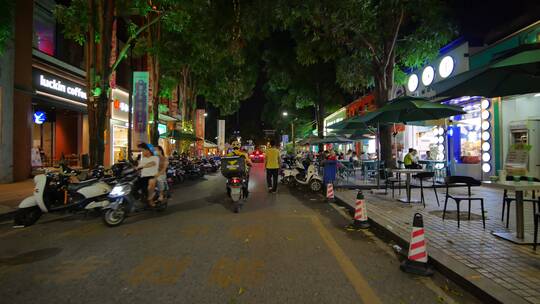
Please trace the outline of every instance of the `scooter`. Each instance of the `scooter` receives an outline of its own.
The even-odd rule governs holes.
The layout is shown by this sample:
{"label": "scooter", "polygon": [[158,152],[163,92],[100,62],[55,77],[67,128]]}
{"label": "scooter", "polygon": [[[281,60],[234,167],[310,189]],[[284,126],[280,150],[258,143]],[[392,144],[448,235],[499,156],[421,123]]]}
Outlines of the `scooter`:
{"label": "scooter", "polygon": [[68,211],[88,211],[101,207],[107,200],[107,196],[111,190],[111,186],[108,182],[113,183],[114,177],[107,179],[92,179],[75,183],[69,182],[78,174],[73,170],[63,170],[59,173],[51,173],[41,174],[34,177],[34,194],[24,199],[19,205],[14,218],[14,222],[15,226],[29,226],[33,224],[45,213]]}
{"label": "scooter", "polygon": [[246,174],[245,167],[246,165],[242,157],[227,157],[222,159],[222,173],[227,179],[226,188],[227,194],[231,199],[233,203],[233,209],[234,213],[238,213],[243,206],[242,199],[247,199],[248,193],[249,173]]}
{"label": "scooter", "polygon": [[[323,181],[321,177],[318,173],[318,171],[314,163],[311,161],[307,167],[307,170],[303,169],[304,165],[297,160],[297,164],[295,168],[290,171],[288,170],[284,173],[285,179],[291,181],[288,183],[295,183],[301,185],[308,185],[310,189],[314,192],[319,192],[323,187]],[[292,182],[292,176],[294,176],[294,182]]]}
{"label": "scooter", "polygon": [[113,227],[121,225],[128,215],[133,212],[138,212],[148,210],[164,211],[167,207],[168,201],[167,195],[164,196],[162,200],[156,200],[159,195],[157,188],[155,192],[156,206],[151,209],[147,204],[147,198],[139,182],[140,178],[140,174],[139,170],[132,168],[130,173],[126,177],[119,181],[109,194],[108,197],[109,204],[103,208],[103,220],[106,225],[110,227]]}

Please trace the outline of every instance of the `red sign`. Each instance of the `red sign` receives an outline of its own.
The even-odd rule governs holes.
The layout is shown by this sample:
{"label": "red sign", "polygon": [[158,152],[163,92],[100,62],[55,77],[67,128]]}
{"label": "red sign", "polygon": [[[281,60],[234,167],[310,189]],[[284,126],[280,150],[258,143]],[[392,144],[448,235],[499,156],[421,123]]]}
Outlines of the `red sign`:
{"label": "red sign", "polygon": [[354,101],[348,105],[347,106],[347,118],[360,115],[367,111],[371,111],[376,109],[375,99],[373,94],[369,94]]}

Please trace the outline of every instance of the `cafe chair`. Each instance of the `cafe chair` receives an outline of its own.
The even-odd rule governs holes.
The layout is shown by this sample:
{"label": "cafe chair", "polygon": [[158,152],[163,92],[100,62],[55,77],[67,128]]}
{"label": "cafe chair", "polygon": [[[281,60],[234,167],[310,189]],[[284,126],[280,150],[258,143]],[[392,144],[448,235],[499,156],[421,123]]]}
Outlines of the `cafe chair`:
{"label": "cafe chair", "polygon": [[[504,221],[505,212],[506,210],[506,228],[510,227],[509,226],[509,220],[511,205],[511,203],[516,201],[516,198],[509,196],[508,190],[504,190],[503,197],[502,212],[501,221]],[[533,189],[532,194],[532,198],[529,199],[523,198],[523,202],[532,202],[533,208],[533,216],[535,216],[537,211],[536,204],[540,204],[540,196],[536,199],[536,193]],[[507,176],[505,181],[514,181],[514,176]],[[522,181],[528,181],[528,176],[521,176],[520,179]],[[533,182],[540,182],[540,179],[533,177]]]}
{"label": "cafe chair", "polygon": [[[471,201],[480,201],[481,207],[481,213],[482,217],[483,227],[485,230],[484,199],[479,197],[472,197],[471,191],[471,187],[476,186],[481,186],[481,182],[471,177],[467,176],[445,176],[446,193],[445,202],[443,212],[443,216],[442,218],[444,222],[447,205],[449,199],[455,200],[457,207],[457,217],[458,229],[460,226],[460,205],[461,201],[469,201],[468,210],[468,218],[470,221],[471,215]],[[458,187],[461,185],[467,187],[467,196],[458,196],[450,194],[450,188]]]}
{"label": "cafe chair", "polygon": [[[418,179],[420,184],[420,189],[421,201],[423,204],[424,208],[426,207],[425,202],[424,192],[424,188],[432,188],[434,191],[438,207],[440,205],[436,188],[435,177],[435,172],[421,172],[414,175],[413,174],[413,178]],[[429,182],[430,179],[432,183],[433,184],[424,186],[424,182]]]}
{"label": "cafe chair", "polygon": [[405,185],[401,178],[401,174],[399,172],[395,175],[393,175],[389,170],[385,170],[385,194],[388,194],[388,188],[390,187],[392,191],[392,198],[396,197],[395,196],[395,188],[397,183],[398,190],[399,195],[401,195],[401,190],[403,185],[404,186]]}

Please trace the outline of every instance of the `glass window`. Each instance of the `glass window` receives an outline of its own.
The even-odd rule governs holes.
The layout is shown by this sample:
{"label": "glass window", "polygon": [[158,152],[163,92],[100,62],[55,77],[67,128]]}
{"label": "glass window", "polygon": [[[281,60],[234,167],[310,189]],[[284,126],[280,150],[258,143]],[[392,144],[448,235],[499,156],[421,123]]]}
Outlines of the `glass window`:
{"label": "glass window", "polygon": [[54,1],[36,1],[34,7],[33,30],[34,28],[33,41],[33,47],[51,56],[55,56],[56,46],[56,22],[52,10],[54,7]]}
{"label": "glass window", "polygon": [[463,107],[467,114],[456,116],[455,119],[456,124],[453,128],[454,141],[458,141],[460,148],[455,150],[454,156],[457,163],[476,164],[481,163],[482,125],[480,103],[474,103]]}

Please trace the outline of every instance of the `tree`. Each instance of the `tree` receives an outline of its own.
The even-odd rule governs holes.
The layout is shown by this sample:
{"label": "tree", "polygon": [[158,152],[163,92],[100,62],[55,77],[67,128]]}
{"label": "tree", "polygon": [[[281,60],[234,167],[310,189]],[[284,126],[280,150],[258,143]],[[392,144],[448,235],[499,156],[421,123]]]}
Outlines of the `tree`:
{"label": "tree", "polygon": [[[367,86],[373,88],[377,104],[381,106],[394,97],[394,87],[396,83],[404,81],[404,70],[420,66],[436,55],[440,47],[449,41],[454,33],[453,28],[446,18],[446,8],[441,0],[337,0],[332,2],[310,1],[290,1],[292,13],[284,21],[287,26],[296,30],[298,45],[297,52],[304,62],[310,62],[318,59],[327,60],[335,59],[337,63],[337,79],[342,87],[353,93],[363,89]],[[382,126],[380,135],[382,159],[389,165],[393,165],[391,142],[391,127]]]}
{"label": "tree", "polygon": [[13,19],[15,7],[15,1],[9,0],[0,0],[0,6],[4,12],[0,16],[0,56],[2,55],[7,45],[12,38],[13,34]]}
{"label": "tree", "polygon": [[[57,5],[55,12],[58,21],[65,26],[63,33],[66,38],[74,40],[85,47],[85,54],[86,84],[88,92],[88,113],[90,148],[89,153],[91,166],[103,164],[105,142],[104,138],[108,127],[106,119],[109,107],[110,81],[111,76],[119,64],[127,55],[128,50],[133,46],[137,38],[147,29],[161,20],[172,29],[177,28],[184,20],[184,16],[174,0],[165,0],[149,2],[137,0],[72,0],[68,6],[62,5]],[[113,26],[115,19],[121,17],[128,21],[129,38],[125,45],[119,53],[115,62],[111,65],[111,47],[113,36]],[[139,18],[151,12],[156,12],[158,8],[166,10],[161,12],[158,18],[154,18],[139,28],[131,18]]]}
{"label": "tree", "polygon": [[308,62],[303,64],[299,61],[299,57],[295,49],[295,43],[287,33],[278,34],[268,43],[268,47],[263,57],[266,64],[266,72],[269,80],[266,86],[267,97],[282,107],[291,109],[301,109],[312,108],[314,114],[318,132],[318,136],[322,138],[324,134],[324,119],[328,110],[332,111],[338,109],[347,99],[345,92],[337,85],[336,78],[335,64],[332,60],[325,62],[321,60]]}

